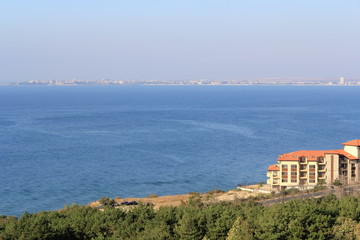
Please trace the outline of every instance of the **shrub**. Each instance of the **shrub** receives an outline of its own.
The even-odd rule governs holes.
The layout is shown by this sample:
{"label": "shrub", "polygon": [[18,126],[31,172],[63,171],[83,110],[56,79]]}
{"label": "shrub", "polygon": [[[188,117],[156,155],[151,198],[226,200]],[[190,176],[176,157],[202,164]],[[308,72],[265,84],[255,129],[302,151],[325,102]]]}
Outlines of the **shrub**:
{"label": "shrub", "polygon": [[99,200],[100,204],[101,204],[106,207],[114,207],[116,202],[115,201],[115,200],[108,197],[103,197]]}
{"label": "shrub", "polygon": [[342,184],[340,180],[339,179],[335,179],[333,183],[334,186],[342,186]]}
{"label": "shrub", "polygon": [[151,193],[151,194],[146,197],[148,198],[156,198],[159,196],[157,194]]}
{"label": "shrub", "polygon": [[194,206],[199,207],[203,206],[203,205],[200,193],[199,192],[195,192],[193,195],[192,193],[188,200],[188,204],[191,206]]}
{"label": "shrub", "polygon": [[207,194],[214,194],[221,193],[225,193],[225,191],[223,190],[218,189],[214,189],[209,191],[208,190]]}
{"label": "shrub", "polygon": [[201,193],[197,192],[190,192],[187,194],[192,195],[199,195]]}
{"label": "shrub", "polygon": [[287,190],[284,191],[288,194],[285,195],[290,194],[296,194],[300,192],[301,191],[297,188],[291,188]]}

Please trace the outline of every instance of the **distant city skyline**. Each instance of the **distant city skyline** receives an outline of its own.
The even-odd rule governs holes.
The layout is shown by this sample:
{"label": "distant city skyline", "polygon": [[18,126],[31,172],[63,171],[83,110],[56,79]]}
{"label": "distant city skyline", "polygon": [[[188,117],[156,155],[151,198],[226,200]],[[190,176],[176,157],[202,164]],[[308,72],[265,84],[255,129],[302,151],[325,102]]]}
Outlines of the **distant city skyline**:
{"label": "distant city skyline", "polygon": [[273,79],[323,79],[340,83],[340,77],[344,77],[345,82],[360,79],[360,47],[358,43],[360,36],[360,2],[355,0],[340,1],[332,0],[309,1],[265,0],[241,1],[234,0],[224,1],[207,0],[191,1],[187,0],[179,1],[154,0],[122,1],[109,0],[104,2],[80,0],[76,1],[15,0],[11,1],[0,1],[0,29],[3,34],[0,40],[0,83],[39,80],[37,81],[80,79],[93,80],[110,79],[119,81],[124,80],[164,80],[174,81],[208,79],[212,81],[222,80]]}
{"label": "distant city skyline", "polygon": [[43,80],[23,81],[4,83],[0,83],[0,85],[7,86],[30,86],[28,85],[37,86],[77,86],[100,85],[291,85],[298,86],[307,85],[330,86],[334,85],[341,86],[360,86],[360,78],[356,79],[349,79],[346,81],[344,77],[340,77],[338,80],[318,79],[309,79],[305,80],[301,79],[249,79],[245,80],[233,79],[213,80],[207,79],[179,80],[178,81],[174,80],[114,80],[110,79],[94,80],[79,79],[63,80],[52,79],[48,80]]}

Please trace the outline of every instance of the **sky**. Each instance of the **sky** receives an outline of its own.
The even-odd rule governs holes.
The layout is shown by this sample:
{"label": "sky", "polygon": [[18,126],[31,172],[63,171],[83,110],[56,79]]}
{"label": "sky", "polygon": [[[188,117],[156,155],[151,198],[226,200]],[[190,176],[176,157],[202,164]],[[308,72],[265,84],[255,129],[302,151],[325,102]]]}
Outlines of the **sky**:
{"label": "sky", "polygon": [[78,79],[98,80],[102,79],[121,80],[178,80],[201,79],[221,80],[230,79],[302,78],[306,79],[317,78],[360,78],[360,0],[354,0],[184,0],[101,0],[63,0],[59,1],[39,0],[0,0],[0,82],[6,82],[55,79],[61,80]]}

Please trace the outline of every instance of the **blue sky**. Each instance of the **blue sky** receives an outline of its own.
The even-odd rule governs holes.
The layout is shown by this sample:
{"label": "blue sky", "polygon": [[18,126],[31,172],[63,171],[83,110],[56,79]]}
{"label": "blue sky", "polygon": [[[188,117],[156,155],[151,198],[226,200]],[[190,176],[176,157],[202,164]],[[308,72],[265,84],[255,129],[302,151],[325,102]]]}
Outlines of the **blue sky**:
{"label": "blue sky", "polygon": [[95,80],[106,78],[115,80],[138,79],[167,79],[171,80],[192,79],[251,79],[274,78],[337,78],[342,75],[348,78],[360,78],[360,1],[356,0],[337,1],[333,0],[225,0],[221,1],[203,0],[159,1],[140,0],[124,1],[106,0],[102,1],[86,0],[69,1],[23,0],[0,0],[0,82],[57,79],[86,79]]}

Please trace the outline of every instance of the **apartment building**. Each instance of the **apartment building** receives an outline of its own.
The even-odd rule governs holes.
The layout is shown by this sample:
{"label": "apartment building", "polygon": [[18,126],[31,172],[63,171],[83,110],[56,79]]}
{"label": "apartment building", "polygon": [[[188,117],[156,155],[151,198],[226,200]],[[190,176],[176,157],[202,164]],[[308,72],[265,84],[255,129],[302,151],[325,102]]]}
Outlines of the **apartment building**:
{"label": "apartment building", "polygon": [[341,144],[345,147],[339,150],[327,150],[323,151],[319,150],[302,150],[283,154],[278,157],[278,164],[275,164],[268,167],[267,182],[273,190],[282,190],[295,187],[302,189],[311,188],[319,184],[331,185],[336,179],[340,180],[343,184],[351,184],[360,183],[360,177],[359,179],[360,169],[359,157],[360,155],[360,140],[358,139]]}

